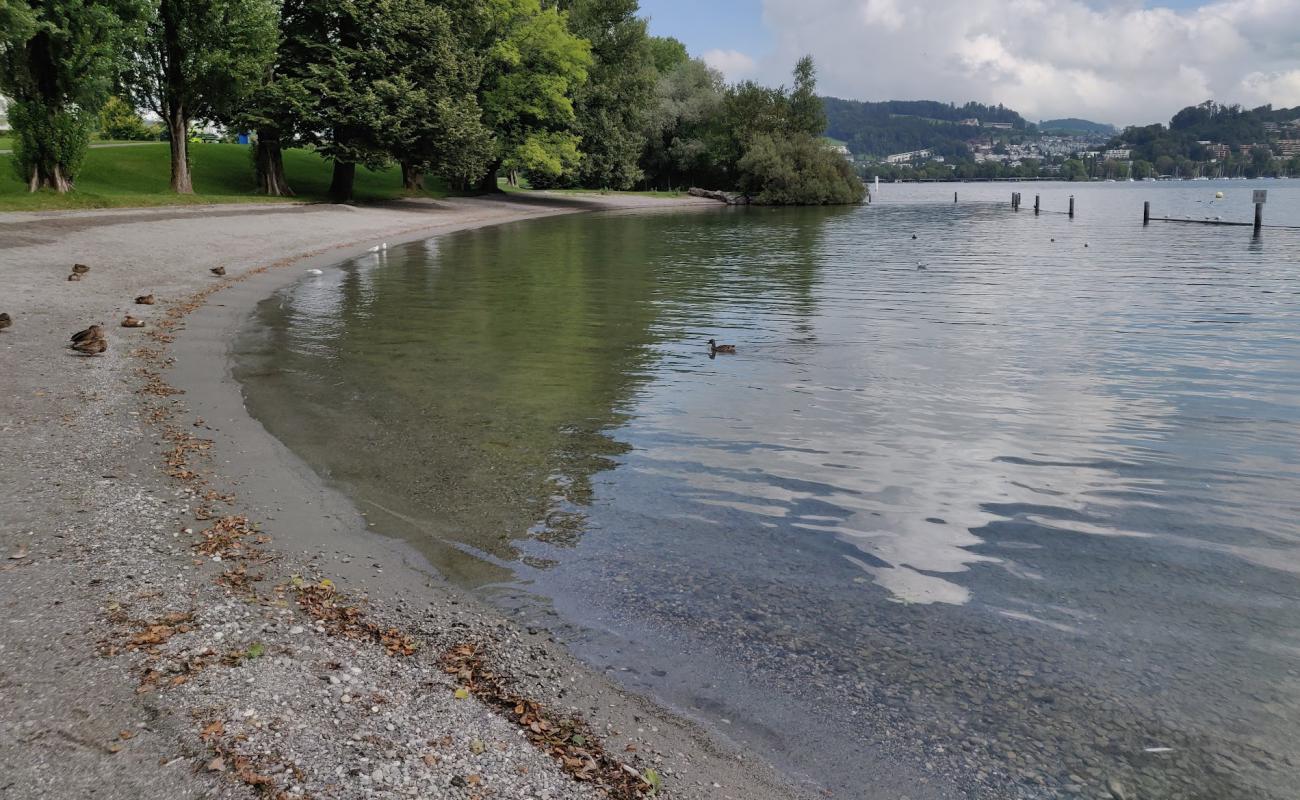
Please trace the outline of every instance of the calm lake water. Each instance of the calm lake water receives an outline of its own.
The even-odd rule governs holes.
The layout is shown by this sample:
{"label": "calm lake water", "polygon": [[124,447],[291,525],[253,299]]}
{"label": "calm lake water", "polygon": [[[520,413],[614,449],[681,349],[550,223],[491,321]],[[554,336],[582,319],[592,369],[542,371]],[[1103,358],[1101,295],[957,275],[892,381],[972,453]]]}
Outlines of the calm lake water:
{"label": "calm lake water", "polygon": [[[1300,232],[1140,222],[1143,199],[1159,214],[1249,220],[1251,188],[1269,188],[1266,221],[1300,226],[1300,181],[883,186],[875,205],[845,209],[742,209],[575,216],[503,226],[380,251],[299,283],[260,305],[237,346],[237,371],[253,414],[331,482],[350,493],[380,531],[414,541],[445,574],[527,622],[552,629],[582,657],[752,747],[798,777],[844,798],[1106,798],[1111,780],[1130,798],[1296,798],[1300,791]],[[1058,212],[1076,195],[1077,217],[1009,210],[1011,191]],[[737,344],[738,355],[708,357],[708,338]]]}

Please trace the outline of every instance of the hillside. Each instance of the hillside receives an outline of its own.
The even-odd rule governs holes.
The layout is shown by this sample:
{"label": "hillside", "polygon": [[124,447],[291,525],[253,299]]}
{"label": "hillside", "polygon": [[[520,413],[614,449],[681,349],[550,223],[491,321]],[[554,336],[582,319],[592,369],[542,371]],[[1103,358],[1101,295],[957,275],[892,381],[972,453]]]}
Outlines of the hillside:
{"label": "hillside", "polygon": [[1069,135],[1080,134],[1103,134],[1107,135],[1114,134],[1117,130],[1115,126],[1105,123],[1100,123],[1078,118],[1063,118],[1058,119],[1039,121],[1038,126],[1039,131],[1043,133],[1061,133]]}
{"label": "hillside", "polygon": [[[957,159],[969,157],[968,141],[989,137],[989,123],[1008,124],[1016,131],[1025,131],[1028,125],[1020,114],[1004,107],[969,103],[960,106],[933,101],[895,101],[869,102],[827,97],[823,99],[828,122],[826,136],[846,142],[852,152],[859,155],[880,156],[927,148],[947,158]],[[963,120],[978,120],[980,125],[962,124]]]}
{"label": "hillside", "polygon": [[1268,150],[1278,140],[1300,138],[1300,107],[1275,109],[1270,106],[1246,109],[1238,105],[1225,105],[1208,101],[1199,105],[1186,107],[1175,114],[1168,125],[1158,124],[1129,127],[1112,139],[1110,146],[1131,148],[1133,158],[1154,162],[1162,158],[1203,162],[1216,157],[1212,149],[1198,143],[1205,142],[1226,146],[1239,153],[1241,149],[1261,151],[1259,166],[1263,167],[1269,156]]}

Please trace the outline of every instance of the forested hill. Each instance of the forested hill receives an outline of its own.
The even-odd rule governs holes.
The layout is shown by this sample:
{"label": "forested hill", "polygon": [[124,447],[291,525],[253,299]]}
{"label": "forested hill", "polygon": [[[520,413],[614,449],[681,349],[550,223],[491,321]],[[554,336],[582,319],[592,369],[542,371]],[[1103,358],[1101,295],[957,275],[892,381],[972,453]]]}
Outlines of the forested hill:
{"label": "forested hill", "polygon": [[[933,101],[896,101],[868,102],[826,97],[823,101],[828,123],[827,136],[844,141],[855,154],[878,156],[921,149],[931,149],[937,154],[959,159],[967,155],[966,143],[987,134],[986,126],[990,123],[1010,124],[1015,130],[1024,130],[1028,124],[1021,115],[1000,105],[990,106],[977,103],[958,105]],[[978,120],[980,126],[960,124],[964,120]]]}
{"label": "forested hill", "polygon": [[1109,146],[1132,148],[1134,157],[1150,161],[1166,156],[1176,159],[1206,160],[1213,156],[1199,142],[1208,142],[1236,148],[1256,146],[1261,152],[1267,151],[1273,140],[1281,138],[1300,138],[1300,107],[1274,109],[1271,105],[1248,109],[1238,105],[1226,105],[1208,101],[1199,105],[1186,107],[1172,117],[1168,126],[1158,123],[1145,126],[1131,126],[1116,136]]}
{"label": "forested hill", "polygon": [[1106,134],[1112,134],[1116,132],[1115,126],[1105,123],[1100,123],[1078,118],[1064,118],[1058,119],[1039,121],[1038,126],[1039,131],[1044,133],[1059,132],[1070,134],[1089,134],[1093,133]]}

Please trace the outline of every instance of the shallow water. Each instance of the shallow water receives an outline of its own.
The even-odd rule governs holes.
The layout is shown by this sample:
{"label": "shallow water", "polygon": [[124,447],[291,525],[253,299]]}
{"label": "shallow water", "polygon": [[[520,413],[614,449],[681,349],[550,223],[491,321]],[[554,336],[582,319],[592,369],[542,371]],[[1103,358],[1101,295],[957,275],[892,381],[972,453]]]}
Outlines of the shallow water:
{"label": "shallow water", "polygon": [[[451,578],[534,624],[551,627],[582,656],[762,752],[787,769],[843,797],[1106,797],[1109,779],[1139,798],[1294,798],[1300,791],[1300,231],[1140,223],[1143,199],[1159,214],[1249,220],[1251,188],[1269,188],[1266,221],[1300,225],[1300,181],[1166,183],[884,186],[874,206],[849,209],[753,209],[575,216],[503,226],[375,252],[296,285],[261,304],[237,346],[237,369],[252,413],[323,475],[352,494],[379,531],[411,539]],[[1079,215],[1032,214],[1034,193],[1054,212],[1076,194]],[[736,342],[739,354],[709,358],[704,340]],[[1006,203],[1012,190],[1025,197],[1018,215]]]}

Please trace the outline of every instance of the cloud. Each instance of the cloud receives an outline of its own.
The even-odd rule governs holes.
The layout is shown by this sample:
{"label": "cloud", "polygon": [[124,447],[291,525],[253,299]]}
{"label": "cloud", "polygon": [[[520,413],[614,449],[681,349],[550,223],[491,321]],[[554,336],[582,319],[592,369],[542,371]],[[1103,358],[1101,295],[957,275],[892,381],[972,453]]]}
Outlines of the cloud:
{"label": "cloud", "polygon": [[764,82],[788,82],[788,71],[799,56],[809,52],[817,59],[822,93],[864,99],[927,99],[1003,103],[1033,119],[1078,115],[1120,124],[1163,121],[1181,107],[1210,99],[1249,104],[1300,104],[1300,16],[1293,0],[1221,0],[1187,10],[1140,6],[1126,0],[807,0],[764,0],[764,21],[776,40],[774,51],[751,71]]}
{"label": "cloud", "polygon": [[729,80],[734,80],[752,75],[758,67],[756,60],[748,55],[737,50],[717,49],[712,49],[703,53],[701,57],[703,61],[711,67],[721,72]]}

